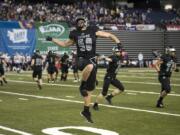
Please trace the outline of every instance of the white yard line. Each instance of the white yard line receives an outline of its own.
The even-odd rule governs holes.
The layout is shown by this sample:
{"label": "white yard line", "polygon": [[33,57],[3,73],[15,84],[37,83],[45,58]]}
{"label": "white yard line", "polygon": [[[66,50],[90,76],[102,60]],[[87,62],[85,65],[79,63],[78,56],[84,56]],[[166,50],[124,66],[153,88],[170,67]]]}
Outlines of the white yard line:
{"label": "white yard line", "polygon": [[[55,84],[43,83],[43,85],[54,86],[69,87],[75,88],[79,88],[79,85],[75,85],[63,84]],[[130,90],[125,90],[125,92],[130,92],[144,94],[159,95],[159,93],[155,92],[140,91]],[[37,84],[35,82],[25,81],[20,81],[12,80],[8,80],[9,82],[22,83],[33,84]],[[180,94],[168,94],[168,96],[173,96],[180,97]],[[97,87],[96,88],[96,89],[100,90],[103,88]],[[115,89],[111,89],[111,88],[108,90],[113,90]]]}
{"label": "white yard line", "polygon": [[23,98],[19,98],[17,99],[27,101],[29,99]]}
{"label": "white yard line", "polygon": [[[136,78],[145,79],[149,79],[158,80],[157,77],[158,76],[141,76],[143,75],[137,76],[138,75],[134,76],[136,75],[126,75],[118,74],[117,77],[120,78]],[[18,76],[23,76],[32,77],[32,75],[30,74],[16,74],[18,73],[15,74],[11,73],[7,73],[7,75]],[[180,79],[176,77],[172,77],[172,80],[176,80],[176,81],[180,80]],[[97,76],[102,77],[104,77],[104,74],[97,74]],[[47,75],[45,72],[43,75]],[[67,77],[73,79],[75,78]],[[71,74],[70,72],[69,74]]]}
{"label": "white yard line", "polygon": [[[117,77],[120,78],[134,78],[143,79],[147,79],[158,80],[158,77],[156,76],[150,76],[152,77],[148,76],[144,76],[140,75],[141,76],[128,75],[130,76],[126,75],[120,75],[122,74],[119,75],[118,73]],[[172,80],[180,81],[180,79],[175,77],[172,77]],[[104,77],[104,75],[98,75],[96,76]]]}
{"label": "white yard line", "polygon": [[75,96],[66,96],[64,97],[71,98],[75,98]]}
{"label": "white yard line", "polygon": [[[165,112],[161,112],[149,110],[147,110],[135,108],[126,107],[116,106],[110,105],[100,104],[98,105],[110,108],[113,108],[125,110],[128,110],[140,112],[144,112],[148,113],[157,114],[163,115],[170,116],[180,117],[180,114],[177,114]],[[41,99],[45,99],[58,101],[62,101],[66,102],[75,103],[83,104],[83,101],[71,100],[59,98],[52,97],[40,96],[27,94],[17,93],[4,91],[0,91],[0,93],[12,95],[16,95],[20,96],[31,97]]]}
{"label": "white yard line", "polygon": [[131,95],[137,95],[137,93],[129,93],[129,92],[126,94]]}
{"label": "white yard line", "polygon": [[22,131],[14,129],[8,127],[2,126],[0,124],[0,129],[1,129],[12,132],[22,135],[32,135],[32,134]]}
{"label": "white yard line", "polygon": [[[121,82],[126,83],[134,83],[132,84],[136,83],[141,84],[156,85],[160,85],[160,83],[147,82],[143,82],[141,81],[142,82],[132,81],[124,81],[124,80]],[[30,77],[33,75],[27,75],[13,74],[6,74],[9,75],[21,76],[25,76]],[[174,86],[178,86],[179,88],[180,84],[175,84],[173,83],[170,85]],[[68,79],[73,80],[74,80],[74,78],[68,77]],[[97,81],[103,82],[103,80],[99,80]],[[129,76],[129,78],[131,77],[133,76]],[[100,74],[99,76],[101,76]],[[104,76],[103,74],[102,76]],[[119,77],[121,77],[120,75]],[[145,79],[145,78],[144,77],[144,79]]]}

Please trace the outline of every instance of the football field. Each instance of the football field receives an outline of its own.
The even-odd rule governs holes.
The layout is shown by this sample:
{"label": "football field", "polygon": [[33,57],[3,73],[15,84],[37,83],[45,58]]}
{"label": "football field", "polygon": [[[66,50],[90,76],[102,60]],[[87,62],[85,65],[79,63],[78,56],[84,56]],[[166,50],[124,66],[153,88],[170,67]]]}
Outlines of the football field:
{"label": "football field", "polygon": [[[71,71],[69,72],[68,81],[58,81],[55,83],[47,83],[47,76],[45,71],[43,75],[43,89],[39,90],[35,82],[33,82],[31,72],[23,72],[19,74],[15,72],[10,72],[6,73],[8,84],[0,87],[0,135],[180,135],[180,73],[174,72],[171,78],[172,92],[164,99],[165,108],[156,108],[155,106],[160,90],[160,85],[157,78],[157,73],[152,69],[124,68],[119,72],[117,77],[125,85],[125,92],[117,96],[112,99],[113,105],[108,105],[106,101],[102,99],[99,111],[95,111],[91,108],[93,124],[87,123],[84,118],[79,115],[83,107],[83,99],[79,93],[79,82],[73,82],[73,75]],[[105,73],[105,69],[98,69],[97,79],[100,81],[93,93],[93,103],[97,94],[101,91],[103,80]],[[109,92],[116,88],[111,86]]]}

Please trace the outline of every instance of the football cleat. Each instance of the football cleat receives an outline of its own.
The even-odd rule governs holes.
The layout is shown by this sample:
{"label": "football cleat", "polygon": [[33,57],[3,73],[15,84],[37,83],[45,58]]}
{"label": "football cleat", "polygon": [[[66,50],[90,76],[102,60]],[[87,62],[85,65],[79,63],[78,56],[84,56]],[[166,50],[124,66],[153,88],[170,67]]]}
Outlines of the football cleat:
{"label": "football cleat", "polygon": [[159,108],[164,108],[164,107],[163,103],[157,103],[156,107]]}
{"label": "football cleat", "polygon": [[93,108],[94,110],[98,111],[99,109],[98,104],[96,103],[94,103]]}
{"label": "football cleat", "polygon": [[80,111],[80,115],[86,118],[87,122],[89,123],[93,123],[92,119],[91,118],[91,113],[90,112],[86,112],[82,111],[81,113]]}
{"label": "football cleat", "polygon": [[110,105],[112,105],[112,102],[110,97],[108,96],[105,98]]}

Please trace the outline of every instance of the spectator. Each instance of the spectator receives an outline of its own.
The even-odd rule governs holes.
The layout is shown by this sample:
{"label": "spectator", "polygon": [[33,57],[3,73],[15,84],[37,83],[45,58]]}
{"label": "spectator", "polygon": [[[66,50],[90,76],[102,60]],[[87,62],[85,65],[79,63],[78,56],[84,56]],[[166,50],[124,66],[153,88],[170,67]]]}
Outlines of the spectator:
{"label": "spectator", "polygon": [[142,52],[139,52],[138,57],[139,66],[140,68],[144,67],[144,63],[143,56]]}

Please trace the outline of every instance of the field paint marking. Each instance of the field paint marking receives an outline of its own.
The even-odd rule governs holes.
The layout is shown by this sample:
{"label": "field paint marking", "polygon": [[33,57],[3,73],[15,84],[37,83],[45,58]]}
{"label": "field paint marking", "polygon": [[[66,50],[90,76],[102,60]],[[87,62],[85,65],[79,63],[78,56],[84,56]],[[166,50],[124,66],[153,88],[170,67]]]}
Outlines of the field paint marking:
{"label": "field paint marking", "polygon": [[71,98],[75,98],[75,96],[66,96],[64,97]]}
{"label": "field paint marking", "polygon": [[[120,75],[122,74],[119,75],[118,73],[117,77],[120,78],[136,78],[145,79],[149,79],[158,80],[157,77],[158,76],[151,76],[153,77],[147,76],[149,77],[145,76],[140,76],[128,75],[130,76],[126,75]],[[180,80],[179,78],[173,77],[172,76],[172,80],[178,80],[176,81]],[[104,75],[100,75],[102,74],[96,76],[104,77]]]}
{"label": "field paint marking", "polygon": [[[122,78],[120,77],[124,78],[128,78],[126,77],[130,78],[128,77],[139,78],[143,78],[146,79],[144,78],[150,79],[154,79],[158,80],[156,78],[158,77],[140,77],[136,76],[138,77],[134,76],[130,76],[122,75],[117,75],[118,78]],[[121,82],[130,83],[134,83],[145,84],[156,85],[160,85],[160,83],[156,83],[150,82],[152,83],[148,82],[141,82],[127,81],[123,81]],[[17,76],[21,76],[32,77],[32,75],[16,74],[18,75],[14,74],[6,74],[8,75]],[[180,84],[175,84],[173,83],[170,85],[175,86],[180,86]],[[68,79],[73,80],[75,79],[71,77],[67,77],[69,78]],[[180,80],[180,79],[174,78],[171,80]],[[96,76],[103,77],[104,77],[104,75],[98,75]],[[103,82],[103,80],[99,80],[97,81]]]}
{"label": "field paint marking", "polygon": [[137,93],[129,93],[129,92],[126,94],[131,95],[137,95]]}
{"label": "field paint marking", "polygon": [[2,102],[1,98],[0,101],[1,102]]}
{"label": "field paint marking", "polygon": [[[31,97],[41,99],[45,99],[59,101],[63,101],[73,103],[85,104],[84,103],[83,101],[71,100],[59,98],[52,97],[40,96],[26,94],[18,93],[4,91],[0,91],[0,93],[14,95],[29,97]],[[111,105],[100,104],[98,105],[110,108],[113,108],[127,110],[135,111],[140,112],[145,112],[149,113],[158,114],[170,116],[173,116],[180,117],[180,114],[175,114],[166,112],[162,112],[147,110],[134,108],[126,107],[117,106]]]}
{"label": "field paint marking", "polygon": [[22,131],[14,129],[8,127],[2,126],[0,124],[0,129],[6,130],[9,131],[23,135],[32,135],[32,134]]}
{"label": "field paint marking", "polygon": [[17,99],[27,101],[29,99],[23,98],[19,98]]}
{"label": "field paint marking", "polygon": [[[61,84],[55,84],[43,83],[44,85],[53,86],[69,87],[75,88],[79,88],[79,86],[77,85]],[[125,90],[125,92],[131,92],[135,93],[146,94],[159,95],[159,93],[155,92],[151,92],[141,91],[129,90]],[[33,84],[37,84],[35,82],[23,81],[9,80],[7,81],[11,82],[22,83]],[[180,97],[180,94],[168,94],[168,96],[175,96]],[[96,89],[101,90],[103,89],[99,87],[95,87],[97,88]],[[114,90],[116,90],[111,88],[108,90],[112,90],[110,91]]]}

